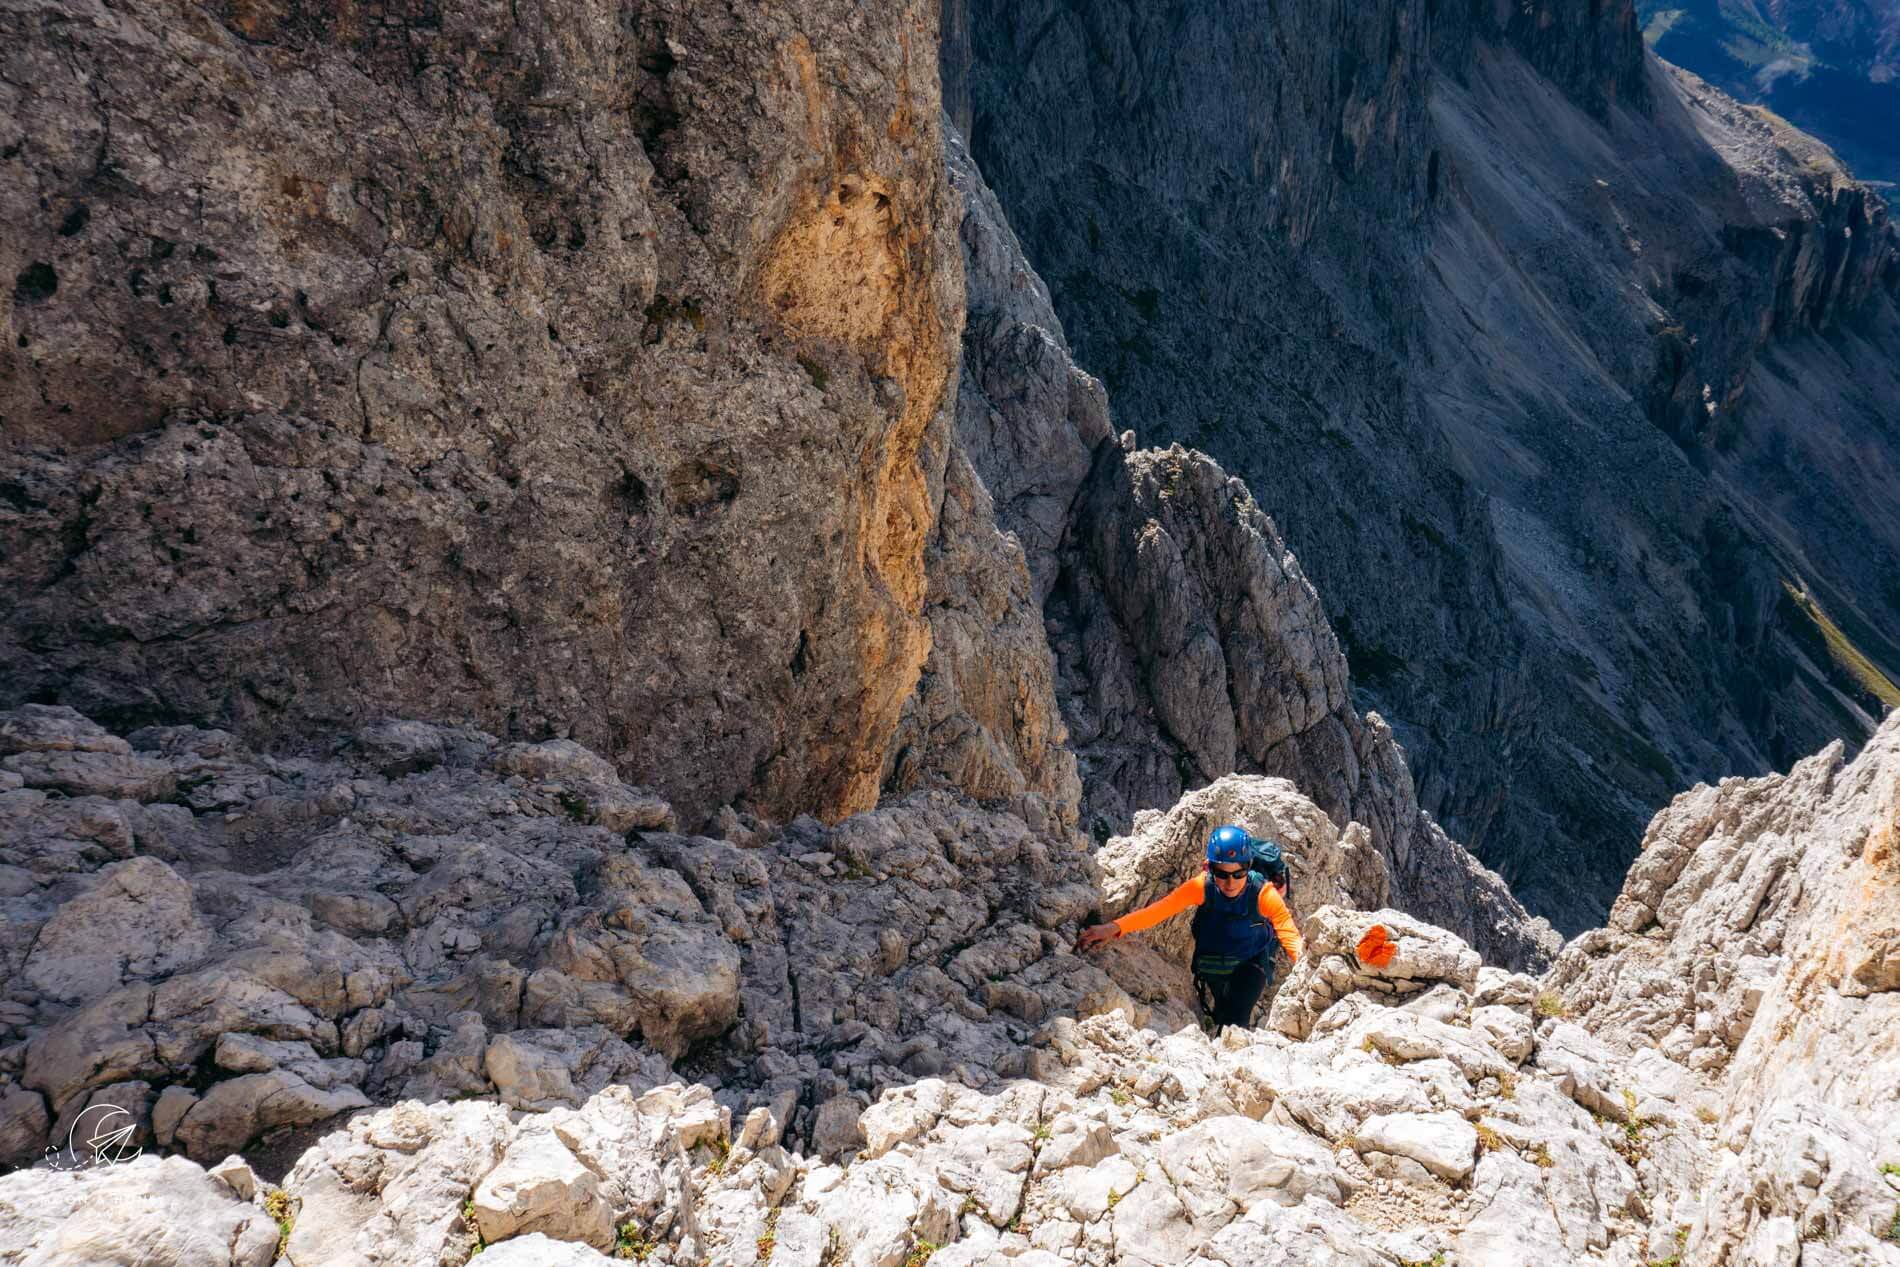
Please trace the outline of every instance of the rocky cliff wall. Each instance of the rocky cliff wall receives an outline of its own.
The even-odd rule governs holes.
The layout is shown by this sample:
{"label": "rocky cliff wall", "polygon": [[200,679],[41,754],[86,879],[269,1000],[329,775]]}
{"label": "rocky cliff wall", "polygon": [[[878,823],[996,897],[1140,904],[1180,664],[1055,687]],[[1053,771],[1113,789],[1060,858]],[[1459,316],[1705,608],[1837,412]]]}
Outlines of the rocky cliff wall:
{"label": "rocky cliff wall", "polygon": [[835,817],[874,804],[888,742],[930,650],[923,564],[941,479],[963,304],[941,147],[934,5],[715,12],[695,4],[406,6],[21,4],[1,9],[0,200],[10,230],[0,245],[0,464],[0,699],[69,701],[125,725],[181,719],[230,726],[259,741],[319,733],[385,712],[473,721],[518,738],[579,737],[670,796],[690,822],[735,799],[780,820],[804,809]]}
{"label": "rocky cliff wall", "polygon": [[1874,509],[1890,489],[1892,397],[1879,391],[1892,338],[1893,239],[1877,200],[1766,121],[1738,114],[1644,55],[1629,6],[1232,6],[1194,1],[1160,6],[965,5],[945,10],[969,56],[973,150],[1044,279],[1077,355],[1150,441],[1191,444],[1246,481],[1328,603],[1364,707],[1376,707],[1406,746],[1421,805],[1505,876],[1529,905],[1575,931],[1601,918],[1647,816],[1686,779],[1785,763],[1837,736],[1871,733],[1886,686],[1847,667],[1813,608],[1891,679],[1891,520]]}
{"label": "rocky cliff wall", "polygon": [[1607,926],[1568,946],[1550,977],[1578,1023],[1623,1052],[1662,1057],[1657,1067],[1675,1077],[1692,1069],[1731,1107],[1721,1117],[1720,1148],[1703,1166],[1668,1176],[1666,1204],[1683,1231],[1684,1266],[1767,1261],[1796,1252],[1803,1261],[1886,1261],[1900,1256],[1900,1178],[1893,1155],[1900,1146],[1900,919],[1900,720],[1890,719],[1850,764],[1838,742],[1786,773],[1701,786],[1675,800],[1652,824]]}

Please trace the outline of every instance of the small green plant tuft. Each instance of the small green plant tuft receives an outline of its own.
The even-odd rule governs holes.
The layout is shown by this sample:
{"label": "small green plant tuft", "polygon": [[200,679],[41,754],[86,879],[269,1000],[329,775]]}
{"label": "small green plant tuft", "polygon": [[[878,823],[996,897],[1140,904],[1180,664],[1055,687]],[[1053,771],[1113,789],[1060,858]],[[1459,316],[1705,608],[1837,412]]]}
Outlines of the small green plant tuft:
{"label": "small green plant tuft", "polygon": [[1562,1018],[1568,1013],[1561,996],[1557,992],[1546,990],[1537,995],[1534,1006],[1537,1016],[1548,1018]]}
{"label": "small green plant tuft", "polygon": [[1632,1168],[1649,1155],[1644,1129],[1647,1124],[1641,1119],[1633,1117],[1621,1125],[1621,1140],[1612,1139],[1612,1146]]}
{"label": "small green plant tuft", "polygon": [[780,1211],[775,1208],[768,1212],[765,1231],[756,1240],[757,1262],[762,1267],[770,1263],[776,1247],[776,1227]]}
{"label": "small green plant tuft", "polygon": [[913,1246],[904,1261],[904,1267],[923,1267],[940,1246],[938,1244],[920,1239]]}
{"label": "small green plant tuft", "polygon": [[1499,1098],[1508,1101],[1514,1101],[1518,1086],[1518,1076],[1515,1072],[1506,1070],[1498,1075],[1499,1089]]}
{"label": "small green plant tuft", "polygon": [[1112,1211],[1118,1203],[1122,1194],[1115,1189],[1111,1187],[1108,1193],[1106,1203],[1107,1209]]}
{"label": "small green plant tuft", "polygon": [[1481,1121],[1474,1124],[1474,1128],[1480,1148],[1481,1153],[1500,1151],[1505,1147],[1505,1141],[1496,1131],[1485,1123]]}
{"label": "small green plant tuft", "polygon": [[284,1257],[288,1240],[294,1228],[295,1214],[289,1194],[280,1188],[273,1187],[267,1190],[264,1200],[264,1211],[279,1227],[278,1257]]}
{"label": "small green plant tuft", "polygon": [[614,1257],[621,1260],[646,1261],[658,1248],[658,1244],[645,1235],[635,1222],[629,1221],[618,1227]]}
{"label": "small green plant tuft", "polygon": [[1539,1141],[1531,1151],[1530,1157],[1534,1164],[1543,1169],[1551,1169],[1555,1164],[1546,1142]]}
{"label": "small green plant tuft", "polygon": [[1111,1101],[1118,1106],[1125,1106],[1130,1103],[1131,1097],[1127,1091],[1119,1087],[1112,1087],[1109,1092]]}
{"label": "small green plant tuft", "polygon": [[464,1199],[461,1210],[463,1221],[474,1236],[474,1243],[469,1252],[470,1259],[484,1251],[486,1244],[479,1230],[472,1197]]}

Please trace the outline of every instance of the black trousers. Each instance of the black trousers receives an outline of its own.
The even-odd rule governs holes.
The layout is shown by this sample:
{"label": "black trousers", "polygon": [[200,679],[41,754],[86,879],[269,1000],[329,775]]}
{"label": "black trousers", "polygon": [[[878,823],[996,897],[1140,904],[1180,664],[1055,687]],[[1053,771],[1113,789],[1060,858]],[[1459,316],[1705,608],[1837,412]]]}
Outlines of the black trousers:
{"label": "black trousers", "polygon": [[1219,976],[1197,978],[1211,999],[1210,1018],[1217,1031],[1226,1026],[1250,1027],[1253,1012],[1268,983],[1270,968],[1258,962],[1248,962],[1238,966],[1230,973]]}

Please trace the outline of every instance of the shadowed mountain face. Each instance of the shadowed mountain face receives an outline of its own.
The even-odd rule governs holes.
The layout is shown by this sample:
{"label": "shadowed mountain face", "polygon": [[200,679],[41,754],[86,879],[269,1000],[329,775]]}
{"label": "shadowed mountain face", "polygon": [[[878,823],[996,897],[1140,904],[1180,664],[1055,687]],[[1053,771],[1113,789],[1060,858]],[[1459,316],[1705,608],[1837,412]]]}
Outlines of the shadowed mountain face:
{"label": "shadowed mountain face", "polygon": [[[1246,5],[1183,0],[1167,5],[968,4],[945,7],[946,100],[967,110],[973,152],[1050,291],[1079,363],[1103,379],[1122,425],[1205,449],[1247,482],[1312,577],[1347,650],[1361,704],[1385,715],[1408,750],[1422,805],[1510,880],[1527,904],[1570,931],[1599,921],[1652,809],[1689,780],[1767,769],[1838,736],[1865,737],[1896,674],[1900,544],[1880,506],[1894,500],[1895,264],[1885,210],[1810,142],[1645,56],[1633,8],[1430,11],[1423,3]],[[1115,777],[1083,760],[1084,785]]]}
{"label": "shadowed mountain face", "polygon": [[1741,101],[1765,105],[1829,144],[1859,177],[1884,182],[1900,181],[1900,142],[1891,126],[1900,113],[1900,3],[1884,0],[1645,0],[1638,5],[1648,41],[1662,56],[1701,75]]}

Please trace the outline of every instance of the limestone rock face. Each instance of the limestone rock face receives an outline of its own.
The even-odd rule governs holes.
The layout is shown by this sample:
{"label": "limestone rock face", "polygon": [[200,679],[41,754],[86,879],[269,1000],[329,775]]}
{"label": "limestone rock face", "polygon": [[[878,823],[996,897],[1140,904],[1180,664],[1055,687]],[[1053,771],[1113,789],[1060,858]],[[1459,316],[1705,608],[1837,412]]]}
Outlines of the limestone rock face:
{"label": "limestone rock face", "polygon": [[162,860],[140,856],[102,868],[93,888],[64,904],[41,929],[22,971],[26,983],[59,1000],[96,997],[133,979],[154,979],[195,964],[208,952],[215,934],[194,908],[190,886]]}
{"label": "limestone rock face", "polygon": [[[1,20],[5,240],[0,459],[0,705],[53,696],[120,723],[186,720],[273,742],[353,727],[382,714],[475,722],[515,739],[577,738],[668,800],[690,826],[737,799],[781,820],[803,809],[834,818],[873,804],[888,743],[929,651],[924,564],[950,415],[962,299],[940,130],[935,3],[802,5],[797,16],[747,5],[718,16],[691,2],[465,7],[439,22],[357,11],[60,3],[15,5]],[[0,761],[34,785],[137,798],[144,775],[125,755],[74,749]]]}
{"label": "limestone rock face", "polygon": [[[475,732],[410,723],[372,728],[330,760],[260,757],[224,733],[175,728],[138,732],[135,758],[161,767],[187,803],[158,805],[92,795],[55,798],[27,786],[0,793],[0,910],[4,910],[4,1143],[9,1160],[64,1142],[66,1123],[90,1103],[136,1104],[147,1135],[210,1163],[277,1128],[318,1122],[385,1096],[495,1094],[528,1108],[574,1105],[613,1080],[651,1086],[690,1044],[726,1033],[739,1010],[741,952],[689,886],[656,852],[600,825],[604,805],[662,827],[672,811],[643,790],[621,784],[600,756],[571,745],[508,746]],[[0,716],[20,754],[89,751],[91,722],[30,707]]]}
{"label": "limestone rock face", "polygon": [[246,1074],[220,1082],[186,1111],[174,1129],[174,1143],[189,1156],[199,1160],[226,1155],[274,1127],[303,1125],[324,1120],[349,1109],[366,1107],[370,1101],[353,1085],[334,1090],[316,1089],[292,1072],[274,1069],[266,1073]]}
{"label": "limestone rock face", "polygon": [[1568,946],[1550,976],[1572,1018],[1611,1048],[1649,1057],[1653,1077],[1698,1088],[1723,1147],[1711,1172],[1670,1192],[1676,1219],[1688,1228],[1684,1262],[1766,1262],[1794,1252],[1826,1262],[1899,1256],[1889,1239],[1899,1197],[1881,1169],[1900,1151],[1900,1105],[1893,1094],[1900,1068],[1900,978],[1894,966],[1900,897],[1900,717],[1890,718],[1851,764],[1837,743],[1781,776],[1726,780],[1685,793],[1655,818],[1607,927]]}
{"label": "limestone rock face", "polygon": [[540,1232],[558,1240],[582,1242],[604,1250],[614,1242],[613,1211],[600,1192],[600,1177],[581,1163],[551,1131],[519,1136],[477,1187],[472,1201],[478,1231],[485,1241],[501,1241],[518,1234]]}
{"label": "limestone rock face", "polygon": [[237,1200],[228,1186],[211,1178],[200,1166],[183,1158],[142,1156],[121,1164],[76,1172],[42,1169],[24,1170],[9,1176],[0,1188],[0,1260],[10,1264],[80,1262],[108,1267],[268,1267],[276,1258],[280,1230],[261,1208]]}
{"label": "limestone rock face", "polygon": [[934,784],[1019,805],[1027,819],[1074,827],[1082,792],[1064,721],[1056,706],[1055,669],[1043,616],[1057,546],[1068,529],[1070,503],[1096,446],[1109,439],[1107,402],[1099,385],[1071,362],[1043,290],[954,129],[945,129],[949,173],[961,207],[960,232],[968,314],[935,532],[926,557],[931,654],[891,749],[885,785],[896,792]]}

